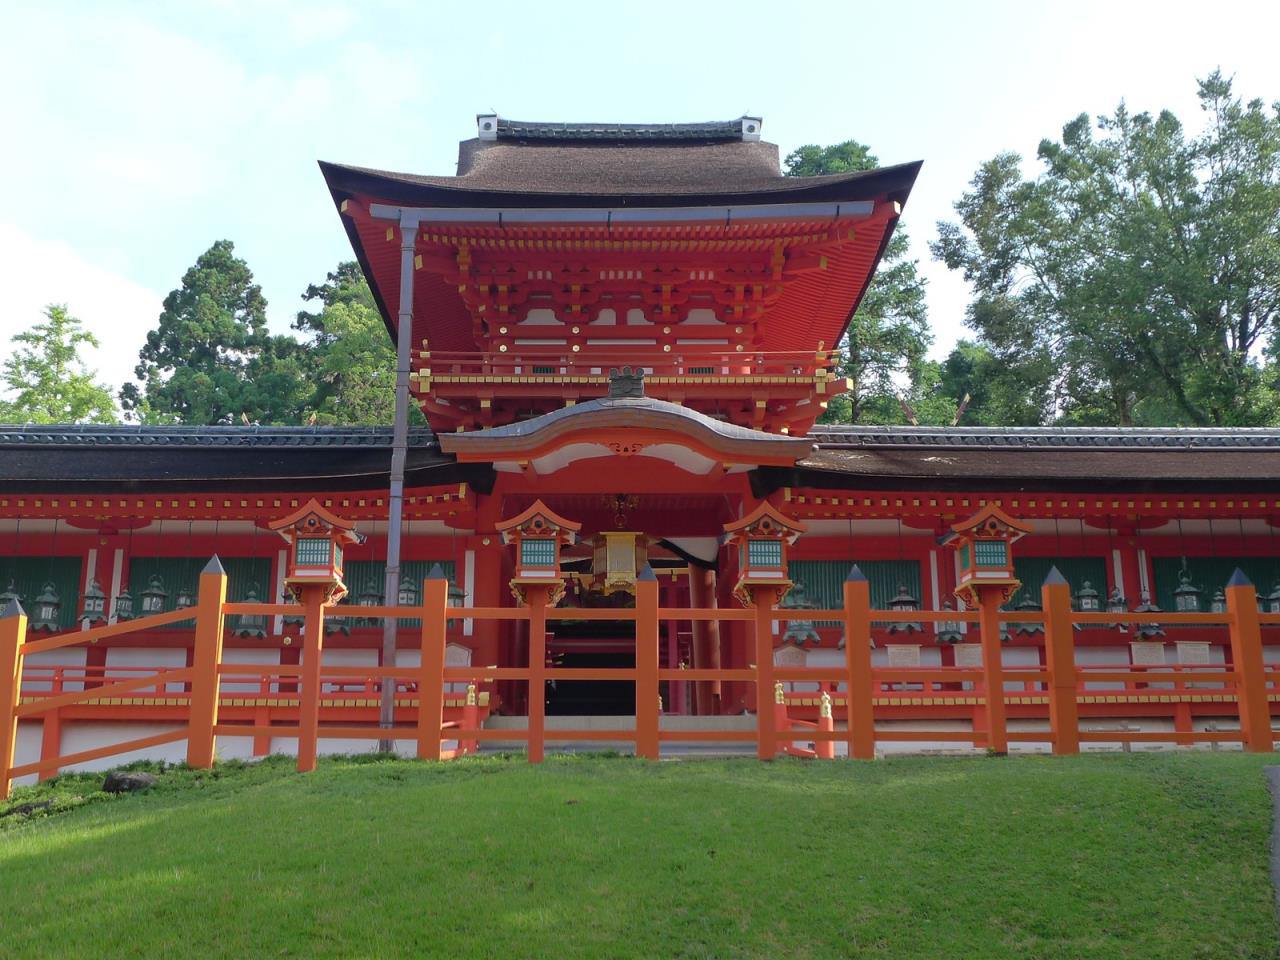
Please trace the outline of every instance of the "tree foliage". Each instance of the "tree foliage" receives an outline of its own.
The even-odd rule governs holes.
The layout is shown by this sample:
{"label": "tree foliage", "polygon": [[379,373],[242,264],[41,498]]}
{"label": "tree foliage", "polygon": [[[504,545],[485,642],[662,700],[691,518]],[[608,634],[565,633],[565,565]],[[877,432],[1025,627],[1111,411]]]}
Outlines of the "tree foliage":
{"label": "tree foliage", "polygon": [[956,207],[961,223],[941,223],[933,254],[969,279],[975,293],[967,320],[1007,373],[1025,383],[1037,379],[1065,422],[1130,424],[1239,425],[1275,423],[1280,410],[1275,384],[1280,310],[1280,104],[1245,103],[1233,94],[1230,80],[1216,72],[1199,84],[1199,99],[1207,121],[1201,134],[1190,136],[1171,112],[1131,114],[1124,104],[1094,123],[1084,114],[1064,126],[1061,141],[1043,140],[1037,153],[1041,174],[1025,180],[1019,156],[1004,152],[982,165]]}
{"label": "tree foliage", "polygon": [[[925,281],[918,273],[918,262],[908,257],[909,240],[900,225],[889,243],[881,263],[838,348],[840,372],[854,381],[853,392],[834,398],[822,420],[826,422],[867,423],[901,423],[905,419],[898,400],[899,394],[924,397],[925,357],[932,342],[924,293]],[[867,146],[852,140],[826,147],[803,145],[785,157],[785,168],[788,176],[811,176],[874,169],[880,165]]]}
{"label": "tree foliage", "polygon": [[96,379],[96,372],[86,366],[81,355],[84,348],[100,346],[97,339],[82,327],[81,322],[70,314],[66,305],[49,305],[45,311],[45,321],[14,337],[12,354],[5,360],[0,381],[13,399],[0,402],[0,421],[23,423],[117,423],[116,411],[109,389]]}

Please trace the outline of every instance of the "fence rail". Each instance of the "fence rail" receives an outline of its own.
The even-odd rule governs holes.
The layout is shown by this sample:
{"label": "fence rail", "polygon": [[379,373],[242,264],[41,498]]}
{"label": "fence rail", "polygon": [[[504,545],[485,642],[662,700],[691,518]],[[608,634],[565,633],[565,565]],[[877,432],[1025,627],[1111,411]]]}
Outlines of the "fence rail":
{"label": "fence rail", "polygon": [[[776,594],[761,589],[747,608],[661,608],[655,580],[638,581],[634,609],[585,610],[548,607],[546,587],[530,587],[523,607],[466,608],[466,619],[528,622],[528,666],[445,666],[446,622],[460,613],[447,607],[446,581],[426,579],[417,607],[363,607],[352,613],[315,603],[227,603],[225,574],[213,564],[201,577],[198,604],[191,608],[27,642],[27,617],[14,607],[0,620],[0,791],[6,797],[14,777],[50,773],[66,766],[186,739],[188,764],[210,767],[218,737],[298,738],[299,769],[311,769],[320,738],[414,741],[418,757],[433,759],[461,756],[485,741],[524,741],[531,761],[541,761],[547,741],[632,741],[639,757],[658,758],[662,742],[755,742],[761,759],[788,752],[831,758],[835,742],[845,742],[849,757],[871,759],[880,742],[968,742],[1004,753],[1009,742],[1043,742],[1057,753],[1077,753],[1082,742],[1240,743],[1253,752],[1273,749],[1272,700],[1280,700],[1280,668],[1263,663],[1260,626],[1280,624],[1280,614],[1259,614],[1254,586],[1239,582],[1227,587],[1226,613],[1083,613],[1074,611],[1066,583],[1045,583],[1041,611],[893,611],[871,609],[866,581],[848,580],[840,609],[799,610],[776,607]],[[153,697],[182,712],[172,731],[15,766],[17,723],[127,693]],[[1153,623],[1217,624],[1230,633],[1229,665],[1083,666],[1075,662],[1074,631],[1082,626]],[[28,655],[191,620],[196,623],[191,665],[176,669],[23,666]],[[943,667],[872,667],[870,651],[873,622],[940,622],[944,620],[977,624],[982,665]],[[420,667],[326,665],[322,661],[325,618],[346,616],[416,619],[421,623]],[[670,619],[750,623],[755,662],[745,667],[679,669],[659,667],[658,623]],[[661,723],[660,683],[675,681],[753,684],[757,729],[669,729]],[[619,680],[634,684],[637,710],[633,729],[546,729],[544,683]],[[636,666],[623,668],[565,668],[546,665],[546,624],[570,618],[635,622]],[[231,663],[221,657],[227,615],[301,615],[305,644],[299,665]],[[775,623],[802,620],[838,620],[845,638],[843,663],[827,666],[775,666]],[[484,729],[477,687],[495,681],[525,682],[530,690],[527,729]],[[321,722],[320,710],[359,695],[375,697],[385,682],[407,706],[392,725]],[[1001,631],[1010,624],[1032,622],[1044,628],[1044,664],[1008,667],[1001,662]],[[877,726],[877,711],[905,704],[930,707],[940,718],[968,717],[972,729],[900,729]],[[249,695],[223,686],[248,686],[290,708],[292,719],[223,720],[219,713]],[[1174,732],[1097,728],[1086,723],[1155,706],[1183,722]],[[1214,703],[1239,717],[1239,730],[1192,730],[1188,705]],[[1008,709],[1033,704],[1047,722],[1041,730],[1009,729]],[[468,683],[460,719],[445,719],[446,685]],[[788,713],[820,698],[825,711],[816,724]],[[813,683],[817,693],[783,692],[785,683]],[[1082,720],[1081,709],[1109,711]],[[794,747],[809,740],[813,750]]]}

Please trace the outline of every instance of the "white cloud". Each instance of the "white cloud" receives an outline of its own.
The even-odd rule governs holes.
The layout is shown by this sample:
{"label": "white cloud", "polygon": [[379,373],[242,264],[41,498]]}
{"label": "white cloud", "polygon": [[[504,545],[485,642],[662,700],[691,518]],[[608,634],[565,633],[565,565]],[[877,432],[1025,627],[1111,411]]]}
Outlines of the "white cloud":
{"label": "white cloud", "polygon": [[0,263],[5,264],[7,309],[0,317],[0,343],[6,343],[14,336],[40,321],[47,305],[64,303],[100,341],[100,348],[84,359],[113,390],[132,377],[146,333],[153,327],[161,309],[162,296],[99,265],[87,261],[66,242],[40,239],[9,223],[0,223]]}

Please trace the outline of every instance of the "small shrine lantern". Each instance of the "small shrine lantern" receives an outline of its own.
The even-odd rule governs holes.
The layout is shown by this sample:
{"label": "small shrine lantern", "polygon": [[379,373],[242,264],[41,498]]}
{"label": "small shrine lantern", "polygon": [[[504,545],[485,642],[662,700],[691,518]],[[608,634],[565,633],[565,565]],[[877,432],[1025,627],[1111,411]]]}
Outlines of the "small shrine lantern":
{"label": "small shrine lantern", "polygon": [[1101,598],[1099,592],[1092,587],[1091,581],[1085,580],[1076,596],[1077,609],[1082,612],[1101,612]]}
{"label": "small shrine lantern", "polygon": [[90,623],[104,622],[107,616],[106,597],[97,578],[92,578],[83,596],[81,612],[81,620]]}
{"label": "small shrine lantern", "polygon": [[788,576],[788,548],[808,527],[783,515],[767,502],[762,502],[754,511],[739,520],[725,525],[726,541],[738,549],[739,578],[733,593],[745,606],[754,603],[752,595],[753,588],[774,588],[778,603],[791,588],[792,582]]}
{"label": "small shrine lantern", "polygon": [[1265,597],[1265,602],[1266,608],[1261,612],[1270,613],[1280,613],[1280,581],[1277,582],[1271,593]]}
{"label": "small shrine lantern", "polygon": [[[233,632],[237,637],[266,639],[267,633],[267,616],[258,612],[258,614],[242,614]],[[256,604],[261,602],[257,592],[256,585],[250,585],[242,601],[247,604]]]}
{"label": "small shrine lantern", "polygon": [[515,575],[511,582],[512,593],[520,603],[525,603],[526,587],[543,586],[549,588],[547,604],[555,606],[565,594],[565,584],[561,567],[561,547],[574,543],[582,525],[558,516],[538,500],[527,509],[513,518],[496,524],[494,529],[502,535],[503,543],[515,545]]}
{"label": "small shrine lantern", "polygon": [[1176,612],[1198,612],[1200,608],[1200,599],[1201,591],[1191,583],[1190,573],[1184,567],[1179,577],[1179,585],[1174,591],[1174,604]]}
{"label": "small shrine lantern", "polygon": [[33,616],[30,621],[30,630],[35,631],[58,631],[60,627],[59,621],[61,609],[61,602],[54,583],[46,582],[43,587],[41,594],[36,598]]}
{"label": "small shrine lantern", "polygon": [[143,615],[163,613],[168,595],[164,588],[160,575],[151,575],[147,588],[141,592],[141,611]]}
{"label": "small shrine lantern", "polygon": [[[898,583],[896,595],[888,601],[889,609],[899,613],[919,612],[920,608],[920,602],[908,589],[905,584]],[[886,629],[889,634],[922,632],[924,628],[922,623],[914,621],[891,621]]]}
{"label": "small shrine lantern", "polygon": [[189,586],[183,586],[179,590],[176,596],[175,603],[175,609],[188,609],[196,606],[198,598],[196,591]]}
{"label": "small shrine lantern", "polygon": [[[964,639],[961,620],[946,619],[938,622],[936,629],[936,639],[939,644],[958,644]],[[955,607],[951,600],[944,600],[941,605],[942,612],[955,615]]]}
{"label": "small shrine lantern", "polygon": [[114,616],[117,621],[127,621],[133,619],[134,613],[134,599],[127,585],[121,587],[114,601]]}
{"label": "small shrine lantern", "polygon": [[290,545],[284,581],[287,590],[296,597],[306,587],[324,588],[326,602],[335,603],[348,593],[343,578],[343,545],[364,542],[364,537],[356,531],[354,522],[337,517],[313,499],[292,514],[268,525]]}
{"label": "small shrine lantern", "polygon": [[956,595],[971,606],[980,606],[980,594],[988,587],[997,590],[1001,603],[1007,603],[1022,585],[1016,576],[1010,545],[1030,532],[1030,528],[1018,523],[993,504],[984,508],[971,518],[954,525],[942,543],[958,551],[959,567]]}

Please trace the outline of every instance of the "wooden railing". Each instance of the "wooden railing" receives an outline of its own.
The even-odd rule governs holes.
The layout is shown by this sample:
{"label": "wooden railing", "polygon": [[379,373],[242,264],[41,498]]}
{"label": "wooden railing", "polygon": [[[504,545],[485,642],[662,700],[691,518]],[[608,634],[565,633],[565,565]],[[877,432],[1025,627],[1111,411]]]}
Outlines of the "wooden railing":
{"label": "wooden railing", "polygon": [[[156,671],[32,666],[26,676],[34,695],[20,697],[26,656],[193,619],[192,608],[29,641],[25,614],[13,607],[0,620],[0,793],[6,797],[13,779],[185,739],[190,766],[211,767],[218,737],[297,737],[300,770],[313,768],[318,739],[411,740],[420,759],[442,759],[464,754],[483,741],[525,740],[530,762],[542,760],[547,742],[632,739],[639,757],[658,759],[663,742],[754,742],[761,759],[792,751],[796,740],[813,742],[815,756],[830,758],[841,741],[852,758],[871,759],[880,741],[957,741],[1005,752],[1010,741],[1048,743],[1055,753],[1076,753],[1084,741],[1240,742],[1250,751],[1272,750],[1271,699],[1277,695],[1280,670],[1263,664],[1260,624],[1280,625],[1280,614],[1259,614],[1254,586],[1240,582],[1228,587],[1226,613],[1075,613],[1066,583],[1047,583],[1042,589],[1043,611],[982,616],[979,612],[872,610],[866,580],[849,579],[839,610],[798,610],[775,607],[772,592],[746,608],[669,608],[660,606],[656,579],[640,579],[633,609],[566,609],[547,606],[546,587],[530,587],[522,607],[466,608],[468,620],[527,622],[528,667],[445,666],[447,607],[447,580],[426,579],[418,607],[361,607],[360,616],[419,619],[421,661],[419,667],[323,665],[324,620],[333,607],[304,607],[306,644],[300,665],[227,663],[221,656],[227,615],[299,615],[298,604],[226,602],[226,574],[215,564],[201,576],[191,666]],[[125,693],[161,694],[184,708],[185,719],[170,731],[15,766],[16,723],[59,709]],[[1073,634],[1075,627],[1120,622],[1226,626],[1232,658],[1229,666],[1097,667],[1076,665]],[[984,648],[981,667],[875,667],[871,660],[871,622],[945,622],[976,624]],[[635,684],[635,730],[546,729],[543,691],[548,681],[621,680]],[[749,623],[756,663],[738,668],[660,668],[658,624],[667,619]],[[660,684],[711,681],[754,685],[756,729],[671,729],[661,723]],[[547,624],[566,619],[635,622],[636,666],[616,669],[563,668],[546,665]],[[1167,704],[1171,709],[1191,701],[1216,701],[1239,716],[1239,730],[1164,731],[1083,729],[1079,710],[1094,699],[1114,703],[1104,716],[1130,717],[1134,704]],[[524,681],[530,690],[527,729],[485,729],[472,695],[458,720],[445,721],[445,685],[468,684],[469,690],[498,681]],[[775,667],[775,621],[839,620],[846,640],[843,663],[831,666]],[[369,694],[390,679],[398,692],[416,693],[418,704],[411,723],[321,724],[320,707],[352,685]],[[296,699],[296,722],[223,720],[223,683],[254,683]],[[876,720],[890,701],[926,705],[942,716],[956,706],[970,712],[970,730],[878,728]],[[1005,623],[1033,621],[1044,625],[1045,665],[1015,668],[1001,663],[999,633]],[[778,683],[811,682],[832,696],[833,722],[800,727],[787,710],[800,694],[777,699]],[[1032,700],[1049,721],[1044,730],[1009,730],[1005,708]]]}

